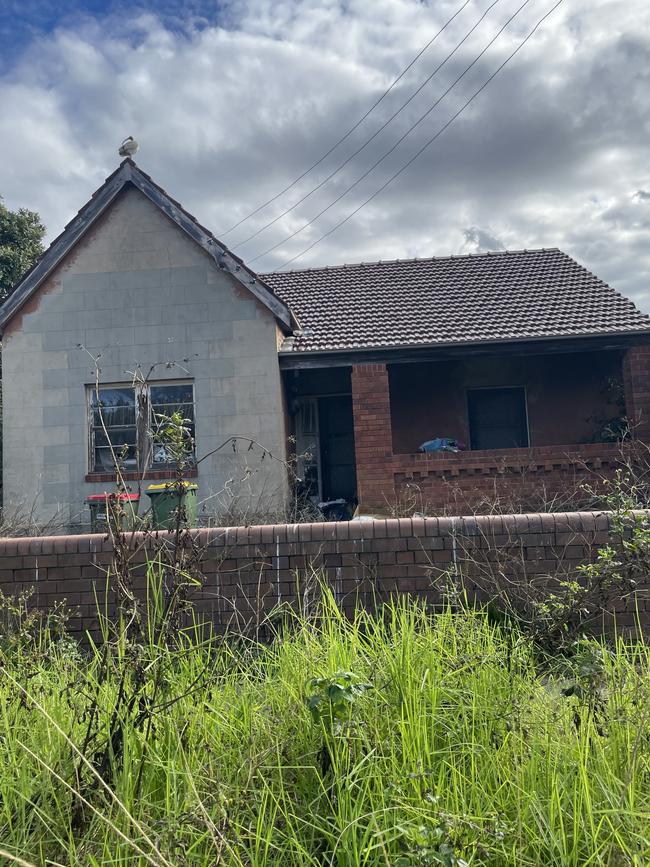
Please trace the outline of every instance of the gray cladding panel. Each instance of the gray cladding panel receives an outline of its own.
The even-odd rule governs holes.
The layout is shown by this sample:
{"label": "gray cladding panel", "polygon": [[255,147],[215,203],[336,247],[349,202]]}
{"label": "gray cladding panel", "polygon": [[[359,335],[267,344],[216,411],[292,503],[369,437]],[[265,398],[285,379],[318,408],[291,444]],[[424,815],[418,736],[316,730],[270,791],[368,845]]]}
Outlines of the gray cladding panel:
{"label": "gray cladding panel", "polygon": [[[135,191],[120,198],[95,239],[77,250],[72,266],[42,297],[35,310],[23,317],[24,327],[6,336],[3,357],[6,375],[13,377],[5,399],[5,500],[9,506],[25,499],[37,500],[44,520],[63,504],[70,516],[77,516],[87,495],[103,491],[107,484],[86,482],[88,446],[86,424],[86,395],[96,376],[92,359],[78,344],[98,356],[101,382],[129,382],[138,363],[145,373],[155,364],[154,380],[191,378],[194,382],[199,456],[234,434],[262,439],[264,446],[279,455],[286,453],[275,319],[256,301],[246,297],[232,277],[212,264],[203,252],[145,200],[133,208]],[[125,259],[118,246],[130,219],[149,220],[159,247],[173,252],[172,267],[150,268],[150,250],[138,260],[138,251],[129,251],[129,261],[142,266],[120,271]],[[212,505],[233,473],[233,459],[220,453],[202,463],[199,472],[199,496]],[[285,478],[281,463],[264,461],[248,481],[252,494],[282,500],[285,490]],[[104,271],[107,261],[115,261],[115,271]]]}

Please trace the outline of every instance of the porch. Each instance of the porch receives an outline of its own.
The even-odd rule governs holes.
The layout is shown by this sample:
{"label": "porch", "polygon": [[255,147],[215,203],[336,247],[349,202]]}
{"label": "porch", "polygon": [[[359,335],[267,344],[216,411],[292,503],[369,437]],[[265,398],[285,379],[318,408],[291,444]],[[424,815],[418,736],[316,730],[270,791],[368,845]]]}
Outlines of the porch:
{"label": "porch", "polygon": [[[500,502],[502,508],[569,509],[578,507],[582,484],[612,476],[621,459],[620,435],[626,434],[650,443],[650,346],[596,346],[587,348],[548,352],[489,351],[457,353],[443,357],[413,357],[337,366],[286,371],[285,381],[298,454],[307,446],[312,449],[312,462],[300,468],[311,480],[311,491],[321,499],[354,498],[366,511],[431,511],[464,514]],[[419,451],[430,440],[453,441],[460,450]],[[311,430],[303,425],[306,405],[310,405]]]}

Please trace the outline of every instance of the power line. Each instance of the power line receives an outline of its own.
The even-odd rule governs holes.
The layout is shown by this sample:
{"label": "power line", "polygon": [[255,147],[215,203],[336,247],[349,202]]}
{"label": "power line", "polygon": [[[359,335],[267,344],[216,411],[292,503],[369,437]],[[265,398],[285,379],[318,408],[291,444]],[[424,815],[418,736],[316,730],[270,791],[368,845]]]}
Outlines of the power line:
{"label": "power line", "polygon": [[324,208],[312,218],[289,235],[254,257],[246,261],[251,264],[282,246],[288,241],[299,234],[311,225],[328,211],[342,199],[363,180],[401,144],[435,109],[457,84],[476,64],[489,49],[514,19],[532,0],[525,0],[502,26],[473,60],[441,95],[414,124],[405,131],[392,146],[350,185]]}
{"label": "power line", "polygon": [[380,134],[413,100],[435,76],[439,71],[454,55],[478,27],[493,8],[501,0],[493,0],[476,22],[455,47],[411,95],[365,142],[352,153],[335,169],[318,184],[289,207],[243,240],[234,245],[233,249],[237,249],[252,240],[291,212],[321,188],[340,172]]}
{"label": "power line", "polygon": [[414,65],[417,61],[465,8],[472,0],[465,0],[462,5],[445,23],[392,82],[389,86],[362,116],[320,158],[278,193],[245,216],[227,230],[218,233],[219,237],[224,237],[286,193],[316,168],[347,139],[380,104]]}
{"label": "power line", "polygon": [[550,10],[542,16],[527,35],[513,51],[450,119],[396,172],[369,197],[342,220],[307,247],[274,270],[278,271],[292,263],[312,249],[323,240],[328,237],[346,223],[371,201],[382,192],[414,162],[456,119],[491,82],[529,40],[548,17],[562,4],[563,0],[558,0]]}

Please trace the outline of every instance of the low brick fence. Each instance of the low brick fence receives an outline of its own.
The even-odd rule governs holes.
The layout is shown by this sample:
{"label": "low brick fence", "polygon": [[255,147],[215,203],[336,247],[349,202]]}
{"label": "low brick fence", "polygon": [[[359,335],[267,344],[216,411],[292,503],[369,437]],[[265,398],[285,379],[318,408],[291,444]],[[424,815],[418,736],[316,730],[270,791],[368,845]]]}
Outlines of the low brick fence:
{"label": "low brick fence", "polygon": [[[593,559],[599,547],[610,541],[610,516],[604,512],[565,513],[453,518],[417,518],[289,525],[272,525],[191,531],[189,538],[205,580],[194,596],[196,611],[222,629],[229,624],[258,623],[281,604],[304,605],[317,593],[317,573],[326,577],[339,603],[348,610],[359,604],[371,606],[395,593],[411,593],[433,604],[442,602],[441,587],[445,574],[461,572],[471,592],[480,600],[488,600],[499,582],[548,582],[550,576],[573,574],[578,565]],[[114,556],[110,541],[102,534],[32,538],[0,539],[0,590],[7,595],[34,588],[32,603],[45,610],[64,598],[75,613],[70,625],[73,633],[98,632],[97,603],[111,607],[111,594],[106,577]],[[171,541],[168,533],[145,536],[138,533],[128,537],[136,568],[136,592],[143,592],[145,563]],[[650,598],[646,601],[646,587],[639,587],[636,599],[621,600],[615,611],[618,626],[632,628],[636,610],[650,626]]]}

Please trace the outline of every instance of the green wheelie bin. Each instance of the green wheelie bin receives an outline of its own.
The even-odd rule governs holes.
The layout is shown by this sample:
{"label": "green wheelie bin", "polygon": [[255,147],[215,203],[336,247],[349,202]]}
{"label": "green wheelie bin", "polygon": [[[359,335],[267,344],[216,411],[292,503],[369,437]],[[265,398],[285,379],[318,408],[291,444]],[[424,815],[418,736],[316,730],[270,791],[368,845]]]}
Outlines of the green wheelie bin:
{"label": "green wheelie bin", "polygon": [[180,527],[195,527],[197,523],[198,508],[197,503],[197,484],[184,481],[171,481],[149,485],[146,492],[151,501],[152,521],[152,529],[174,529],[177,525],[178,512],[180,509]]}

